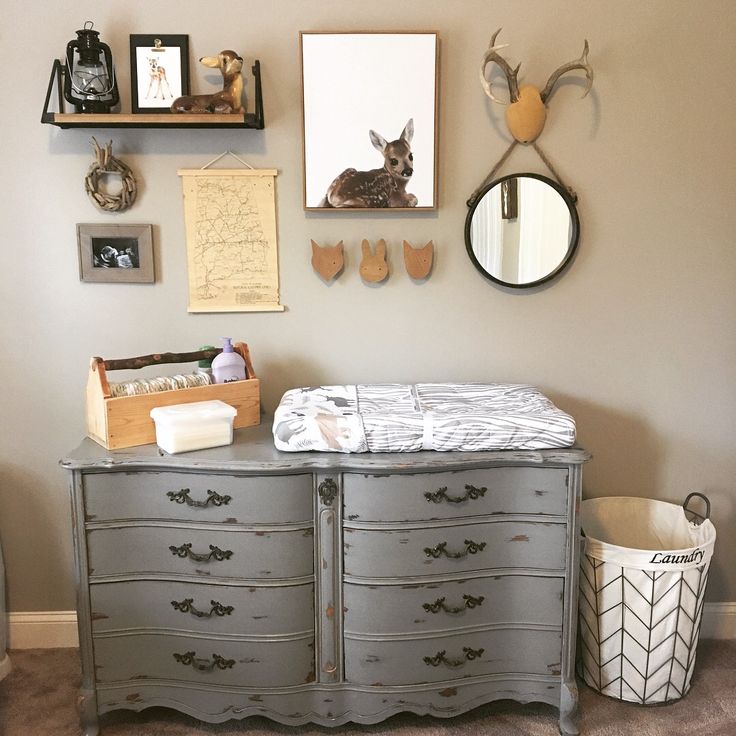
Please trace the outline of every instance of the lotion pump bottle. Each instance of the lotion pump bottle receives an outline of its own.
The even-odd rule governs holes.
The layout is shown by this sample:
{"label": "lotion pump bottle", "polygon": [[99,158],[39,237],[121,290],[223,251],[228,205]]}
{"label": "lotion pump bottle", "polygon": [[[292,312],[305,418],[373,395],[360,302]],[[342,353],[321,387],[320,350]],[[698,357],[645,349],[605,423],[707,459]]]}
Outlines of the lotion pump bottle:
{"label": "lotion pump bottle", "polygon": [[223,338],[223,351],[215,357],[212,362],[212,370],[215,384],[227,383],[246,379],[246,374],[245,361],[239,353],[235,352],[230,338]]}

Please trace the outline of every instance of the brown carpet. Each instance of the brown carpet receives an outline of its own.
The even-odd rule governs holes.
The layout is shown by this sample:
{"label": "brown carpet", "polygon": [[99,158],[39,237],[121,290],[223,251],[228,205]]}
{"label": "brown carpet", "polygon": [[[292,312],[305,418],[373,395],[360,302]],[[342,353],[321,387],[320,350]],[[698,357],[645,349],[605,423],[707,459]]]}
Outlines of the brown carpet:
{"label": "brown carpet", "polygon": [[[347,725],[333,729],[315,726],[287,727],[259,717],[213,725],[201,723],[187,716],[162,708],[149,709],[140,713],[120,711],[105,715],[101,720],[103,736],[320,736],[391,734],[408,736],[553,736],[558,733],[556,709],[543,705],[522,705],[502,700],[453,719],[440,719],[403,714],[371,726]],[[664,706],[645,707],[605,698],[581,684],[581,733],[586,736],[736,736],[736,642],[706,641],[699,644],[697,665],[689,694],[679,702]],[[0,735],[5,736],[80,736],[76,708],[76,691],[81,677],[76,649],[11,651],[13,671],[0,685]]]}

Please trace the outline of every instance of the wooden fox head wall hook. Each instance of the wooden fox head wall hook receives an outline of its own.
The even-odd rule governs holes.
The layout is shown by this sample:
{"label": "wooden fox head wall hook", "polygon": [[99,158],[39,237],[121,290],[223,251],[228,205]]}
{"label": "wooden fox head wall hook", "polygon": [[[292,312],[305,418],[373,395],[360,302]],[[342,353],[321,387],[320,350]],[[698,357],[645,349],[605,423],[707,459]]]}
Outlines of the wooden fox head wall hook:
{"label": "wooden fox head wall hook", "polygon": [[414,248],[407,240],[403,241],[405,267],[407,272],[412,279],[419,280],[424,280],[429,276],[433,262],[433,241],[431,240],[422,247]]}
{"label": "wooden fox head wall hook", "polygon": [[372,250],[368,240],[364,239],[362,242],[362,260],[359,267],[360,277],[366,282],[376,283],[385,280],[388,275],[388,266],[386,260],[386,244],[385,240],[381,239],[377,241],[375,255]]}
{"label": "wooden fox head wall hook", "polygon": [[334,246],[320,246],[313,240],[311,240],[312,254],[311,262],[314,269],[327,283],[337,277],[342,272],[344,265],[344,247],[342,239]]}
{"label": "wooden fox head wall hook", "polygon": [[521,63],[512,69],[509,63],[497,53],[509,44],[496,45],[496,40],[501,30],[499,28],[493,35],[480,67],[480,80],[484,90],[491,100],[500,104],[508,104],[493,94],[491,83],[486,79],[485,72],[488,63],[497,63],[507,80],[509,92],[509,105],[506,111],[506,121],[509,131],[516,141],[527,144],[536,140],[542,132],[546,119],[546,105],[556,83],[567,72],[579,69],[585,71],[587,83],[583,98],[588,94],[592,86],[594,75],[588,60],[589,45],[585,39],[583,52],[580,58],[571,62],[564,64],[554,71],[541,91],[533,85],[519,86],[517,78]]}

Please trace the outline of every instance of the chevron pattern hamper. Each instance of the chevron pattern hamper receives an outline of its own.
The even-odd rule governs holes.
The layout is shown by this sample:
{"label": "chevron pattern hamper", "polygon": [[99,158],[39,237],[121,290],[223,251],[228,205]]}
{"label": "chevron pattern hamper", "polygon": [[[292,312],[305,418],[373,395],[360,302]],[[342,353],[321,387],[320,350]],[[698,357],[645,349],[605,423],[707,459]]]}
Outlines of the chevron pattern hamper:
{"label": "chevron pattern hamper", "polygon": [[698,494],[690,494],[682,506],[652,500],[622,497],[583,500],[581,511],[582,525],[585,536],[585,551],[581,556],[579,610],[579,673],[587,684],[601,693],[622,700],[646,704],[662,703],[677,700],[687,693],[694,667],[709,566],[715,540],[715,529],[708,519],[710,506],[699,524],[688,520],[685,510],[691,497]]}

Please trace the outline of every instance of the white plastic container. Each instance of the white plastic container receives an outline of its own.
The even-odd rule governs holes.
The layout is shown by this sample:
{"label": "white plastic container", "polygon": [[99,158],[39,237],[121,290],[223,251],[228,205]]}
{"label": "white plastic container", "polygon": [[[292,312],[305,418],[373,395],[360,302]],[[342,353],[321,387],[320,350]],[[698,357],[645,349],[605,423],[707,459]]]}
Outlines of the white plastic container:
{"label": "white plastic container", "polygon": [[160,448],[172,454],[232,444],[233,439],[233,425],[237,410],[233,407],[219,400],[212,400],[152,408],[150,415],[154,421],[156,429],[156,442]]}

